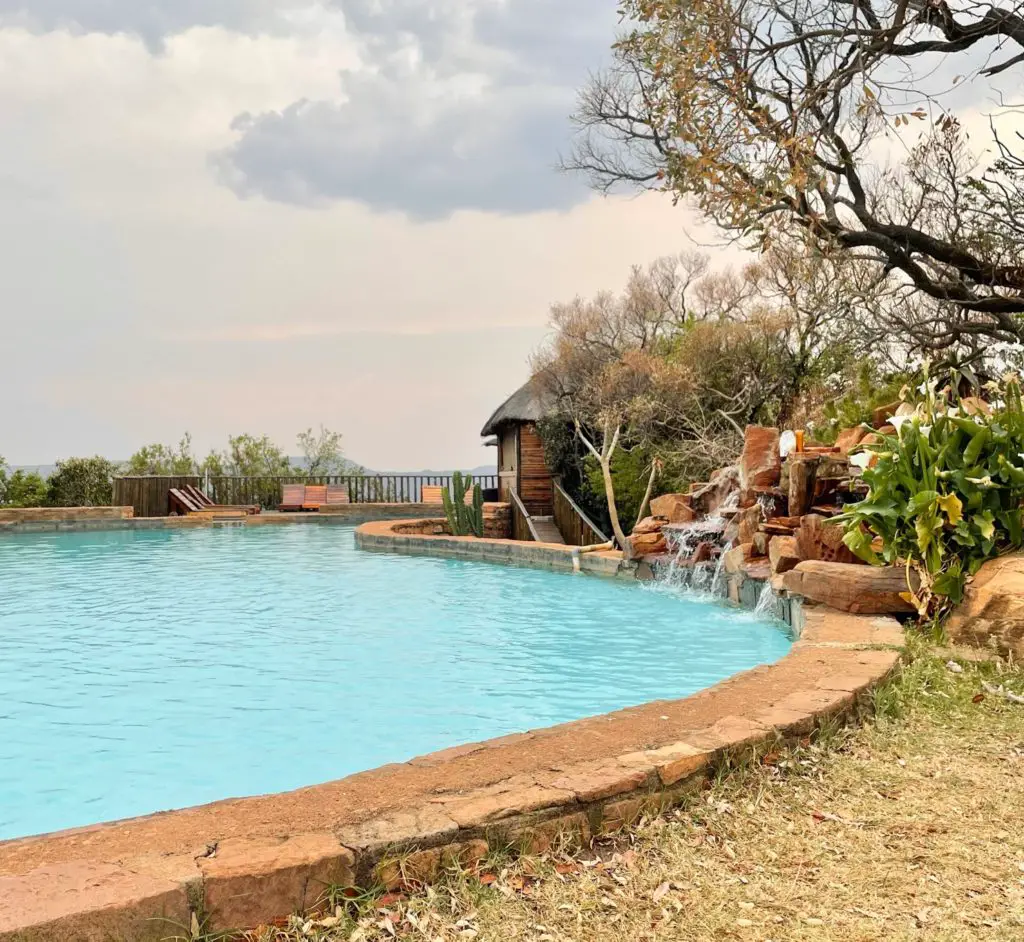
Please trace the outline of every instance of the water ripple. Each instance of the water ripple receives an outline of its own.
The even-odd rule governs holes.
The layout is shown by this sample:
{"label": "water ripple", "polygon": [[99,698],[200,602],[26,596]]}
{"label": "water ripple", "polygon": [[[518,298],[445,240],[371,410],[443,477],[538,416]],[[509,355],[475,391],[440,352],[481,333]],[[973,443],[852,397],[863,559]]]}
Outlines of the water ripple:
{"label": "water ripple", "polygon": [[0,839],[220,799],[300,787],[440,748],[694,692],[735,672],[781,658],[791,641],[780,627],[711,603],[614,581],[470,562],[358,552],[348,528],[307,526],[282,528],[42,534],[2,538],[0,551]]}

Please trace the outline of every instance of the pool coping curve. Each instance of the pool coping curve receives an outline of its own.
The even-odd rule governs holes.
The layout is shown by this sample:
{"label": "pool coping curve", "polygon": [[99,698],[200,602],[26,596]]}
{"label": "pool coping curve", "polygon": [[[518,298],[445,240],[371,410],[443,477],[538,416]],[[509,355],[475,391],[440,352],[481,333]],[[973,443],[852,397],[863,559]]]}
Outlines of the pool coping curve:
{"label": "pool coping curve", "polygon": [[[452,859],[469,866],[494,848],[516,843],[539,852],[563,835],[582,840],[627,826],[644,814],[687,799],[726,761],[811,733],[818,724],[870,707],[871,691],[896,669],[905,640],[899,623],[889,617],[846,614],[820,606],[794,604],[793,618],[798,640],[780,661],[743,672],[687,698],[651,703],[551,727],[460,746],[292,792],[239,799],[0,843],[0,942],[151,942],[168,937],[170,922],[187,927],[194,911],[208,920],[207,929],[240,929],[274,921],[313,906],[325,887],[430,881]],[[364,523],[355,533],[361,548],[571,569],[572,547],[402,533],[395,530],[409,520]],[[581,555],[584,571],[607,576],[636,577],[615,552]]]}

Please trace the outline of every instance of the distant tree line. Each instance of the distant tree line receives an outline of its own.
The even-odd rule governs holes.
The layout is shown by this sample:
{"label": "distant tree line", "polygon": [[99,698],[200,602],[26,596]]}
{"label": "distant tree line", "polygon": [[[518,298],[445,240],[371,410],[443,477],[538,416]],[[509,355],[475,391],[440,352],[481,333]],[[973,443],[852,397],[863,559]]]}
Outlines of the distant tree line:
{"label": "distant tree line", "polygon": [[107,506],[112,502],[113,477],[121,475],[172,475],[270,477],[291,475],[316,476],[359,472],[364,470],[343,457],[341,434],[321,426],[317,432],[310,428],[298,434],[297,444],[302,457],[297,465],[268,437],[245,434],[229,437],[227,447],[222,451],[213,450],[202,460],[193,453],[190,433],[186,433],[177,445],[151,444],[140,448],[126,463],[120,464],[101,457],[62,459],[48,479],[36,472],[13,470],[0,456],[0,506],[11,507]]}

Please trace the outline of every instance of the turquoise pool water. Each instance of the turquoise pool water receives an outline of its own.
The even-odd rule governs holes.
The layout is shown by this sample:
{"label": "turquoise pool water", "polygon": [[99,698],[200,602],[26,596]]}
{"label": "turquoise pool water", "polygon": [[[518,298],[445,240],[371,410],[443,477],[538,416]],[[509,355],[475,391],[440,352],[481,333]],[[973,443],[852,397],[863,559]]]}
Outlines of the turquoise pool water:
{"label": "turquoise pool water", "polygon": [[309,526],[0,536],[0,839],[234,797],[292,789],[465,742],[566,721],[659,698],[676,698],[697,691],[733,673],[784,656],[791,642],[785,628],[721,606],[612,580],[479,563],[358,551],[350,528]]}

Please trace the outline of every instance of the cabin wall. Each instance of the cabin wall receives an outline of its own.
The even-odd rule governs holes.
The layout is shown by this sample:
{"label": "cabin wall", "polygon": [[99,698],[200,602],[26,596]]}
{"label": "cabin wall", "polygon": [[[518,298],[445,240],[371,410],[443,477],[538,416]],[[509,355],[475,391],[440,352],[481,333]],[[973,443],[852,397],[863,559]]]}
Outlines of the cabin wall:
{"label": "cabin wall", "polygon": [[553,493],[552,476],[546,464],[543,443],[535,425],[527,423],[519,426],[519,494],[528,512],[532,515],[549,516],[553,515]]}
{"label": "cabin wall", "polygon": [[509,489],[517,485],[518,477],[518,447],[517,426],[510,425],[502,428],[498,437],[498,457],[499,499],[504,502],[509,500]]}

